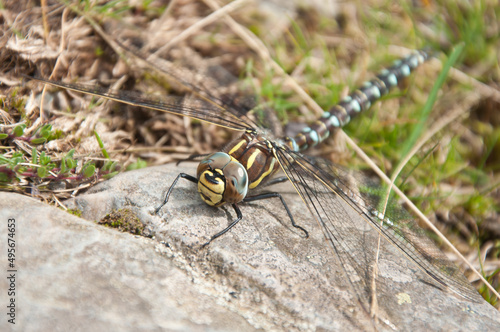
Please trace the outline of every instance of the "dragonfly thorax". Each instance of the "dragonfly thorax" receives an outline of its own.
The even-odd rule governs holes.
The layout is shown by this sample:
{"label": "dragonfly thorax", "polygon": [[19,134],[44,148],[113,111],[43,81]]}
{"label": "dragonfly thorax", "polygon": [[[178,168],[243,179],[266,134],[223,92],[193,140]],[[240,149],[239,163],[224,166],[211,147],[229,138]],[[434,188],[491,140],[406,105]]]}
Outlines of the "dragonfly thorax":
{"label": "dragonfly thorax", "polygon": [[226,203],[234,204],[243,200],[248,192],[248,177],[246,169],[235,159],[223,152],[216,152],[204,158],[197,167],[198,191],[203,201],[209,205],[218,207]]}
{"label": "dragonfly thorax", "polygon": [[223,150],[240,163],[246,170],[248,175],[249,189],[253,189],[270,179],[280,168],[279,164],[274,156],[270,142],[263,136],[252,130],[247,130],[240,138],[233,141]]}

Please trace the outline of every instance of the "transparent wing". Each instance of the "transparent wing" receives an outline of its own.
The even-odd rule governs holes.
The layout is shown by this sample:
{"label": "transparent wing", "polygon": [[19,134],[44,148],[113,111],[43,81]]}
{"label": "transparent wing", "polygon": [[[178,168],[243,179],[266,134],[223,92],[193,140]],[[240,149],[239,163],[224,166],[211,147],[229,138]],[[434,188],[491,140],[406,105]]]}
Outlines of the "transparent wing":
{"label": "transparent wing", "polygon": [[184,59],[181,65],[175,65],[170,61],[162,58],[154,54],[146,54],[131,44],[124,41],[116,41],[119,46],[131,57],[139,63],[156,72],[164,75],[180,84],[194,94],[197,98],[202,99],[211,104],[215,105],[221,109],[229,111],[247,124],[247,128],[251,127],[254,129],[270,127],[268,119],[256,118],[258,116],[273,114],[273,112],[266,112],[265,107],[258,104],[257,99],[255,95],[243,92],[240,86],[236,92],[233,88],[241,81],[224,68],[218,65],[202,66],[198,63],[188,62],[192,59]]}
{"label": "transparent wing", "polygon": [[49,80],[37,77],[24,76],[27,78],[55,86],[74,91],[104,98],[122,103],[170,113],[185,116],[214,124],[235,130],[242,131],[252,127],[252,125],[244,121],[245,115],[244,110],[236,108],[228,108],[197,98],[193,98],[173,96],[166,96],[161,98],[147,97],[140,93],[132,91],[118,91],[93,85],[80,84]]}
{"label": "transparent wing", "polygon": [[[369,279],[359,280],[371,275],[371,267],[362,266],[373,261],[374,257],[372,252],[368,252],[364,263],[360,264],[358,255],[364,234],[356,223],[357,216],[374,228],[391,244],[400,250],[408,258],[436,282],[438,286],[471,301],[480,302],[481,297],[459,270],[428,237],[426,233],[403,207],[392,202],[389,203],[385,215],[382,214],[386,190],[361,174],[346,170],[321,158],[310,158],[277,146],[275,154],[287,175],[301,197],[320,224],[324,234],[338,255],[358,295],[366,298],[370,298]],[[373,251],[365,246],[363,250]]]}

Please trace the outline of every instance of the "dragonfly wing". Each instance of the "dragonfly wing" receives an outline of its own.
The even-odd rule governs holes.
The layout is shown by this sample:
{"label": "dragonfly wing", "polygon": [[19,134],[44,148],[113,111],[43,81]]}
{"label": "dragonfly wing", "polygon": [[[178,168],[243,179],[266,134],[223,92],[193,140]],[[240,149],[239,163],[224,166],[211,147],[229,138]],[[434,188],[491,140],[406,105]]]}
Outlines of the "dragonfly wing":
{"label": "dragonfly wing", "polygon": [[[306,204],[318,221],[326,237],[332,245],[337,254],[345,256],[343,265],[348,264],[355,266],[358,258],[349,253],[349,250],[358,248],[361,240],[359,230],[354,224],[353,218],[346,212],[346,208],[355,211],[356,215],[378,231],[387,241],[398,249],[430,277],[434,280],[437,285],[466,299],[477,302],[482,298],[461,272],[428,237],[426,231],[421,228],[410,214],[400,205],[390,202],[384,216],[378,211],[383,211],[386,189],[359,173],[346,170],[324,159],[307,157],[299,153],[292,152],[281,148],[276,148],[276,155],[285,172]],[[361,286],[355,286],[361,294],[368,294],[367,288],[368,280]],[[357,267],[356,270],[364,271],[362,267]]]}
{"label": "dragonfly wing", "polygon": [[287,176],[320,225],[324,235],[334,252],[351,284],[360,304],[365,311],[369,313],[367,305],[370,301],[372,294],[370,283],[375,255],[372,247],[364,247],[364,244],[370,241],[363,241],[364,236],[368,235],[359,221],[359,216],[356,220],[355,213],[340,197],[336,195],[310,172],[305,169],[290,156],[287,151],[277,150],[277,157]]}
{"label": "dragonfly wing", "polygon": [[[196,56],[186,58],[182,59],[182,65],[175,64],[171,61],[160,57],[156,53],[144,52],[126,41],[117,41],[117,44],[132,58],[142,65],[157,73],[161,74],[178,83],[193,93],[197,97],[217,106],[223,109],[229,109],[239,119],[241,119],[247,123],[247,127],[258,128],[270,128],[273,123],[264,117],[272,112],[266,112],[266,106],[259,103],[257,98],[248,86],[244,88],[239,84],[240,80],[235,77],[224,68],[217,65],[213,65],[203,68],[196,61]],[[236,85],[238,85],[238,89],[235,91]],[[195,70],[188,69],[195,68]]]}
{"label": "dragonfly wing", "polygon": [[243,115],[236,110],[222,107],[198,98],[171,96],[160,97],[146,96],[140,93],[132,91],[119,91],[94,85],[71,83],[49,80],[43,78],[24,76],[29,79],[49,84],[58,87],[115,101],[131,105],[188,117],[235,130],[244,131],[252,126],[241,119]]}

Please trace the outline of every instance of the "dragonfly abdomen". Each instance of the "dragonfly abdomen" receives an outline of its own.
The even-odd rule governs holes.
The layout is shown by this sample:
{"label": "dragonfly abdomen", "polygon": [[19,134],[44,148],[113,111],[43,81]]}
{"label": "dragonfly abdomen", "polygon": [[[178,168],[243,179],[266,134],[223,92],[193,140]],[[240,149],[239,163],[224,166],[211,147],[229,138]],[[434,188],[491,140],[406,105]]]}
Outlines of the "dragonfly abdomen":
{"label": "dragonfly abdomen", "polygon": [[322,117],[310,126],[305,128],[297,135],[293,138],[288,137],[286,140],[287,145],[294,151],[301,151],[314,146],[326,139],[333,132],[337,129],[344,126],[353,118],[361,112],[370,108],[372,104],[386,94],[393,88],[397,86],[400,81],[411,74],[415,69],[426,61],[429,57],[428,53],[422,50],[417,50],[405,58],[400,60],[396,60],[391,67],[383,70],[373,79],[364,83],[362,86],[347,96],[340,102],[328,111],[323,113]]}

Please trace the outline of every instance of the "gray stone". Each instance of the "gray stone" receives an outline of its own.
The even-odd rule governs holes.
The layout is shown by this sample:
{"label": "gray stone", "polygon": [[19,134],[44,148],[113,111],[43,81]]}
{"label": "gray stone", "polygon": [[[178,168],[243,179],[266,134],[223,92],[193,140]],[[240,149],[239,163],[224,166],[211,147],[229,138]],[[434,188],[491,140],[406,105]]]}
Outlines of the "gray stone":
{"label": "gray stone", "polygon": [[[182,171],[194,175],[196,164],[181,164],[147,168],[121,174],[92,188],[86,193],[65,202],[69,208],[81,210],[83,219],[26,197],[14,194],[0,193],[2,220],[16,218],[16,232],[18,275],[18,312],[16,328],[27,330],[190,330],[240,331],[260,329],[267,330],[477,330],[489,331],[499,329],[500,315],[486,302],[474,303],[458,298],[433,286],[428,278],[390,246],[383,246],[378,281],[378,322],[374,322],[361,306],[333,252],[326,243],[320,229],[290,185],[284,184],[277,188],[284,196],[297,222],[309,231],[310,236],[307,240],[292,226],[278,198],[240,205],[244,219],[225,235],[204,248],[200,246],[236,217],[231,206],[217,209],[208,206],[199,199],[195,184],[180,178],[169,201],[156,216],[153,212],[177,174]],[[144,225],[141,237],[95,224],[108,214],[126,208],[133,212]],[[1,288],[6,289],[6,278],[1,278]],[[6,248],[5,235],[1,237],[2,248]],[[0,321],[1,326],[7,325],[5,318]]]}

